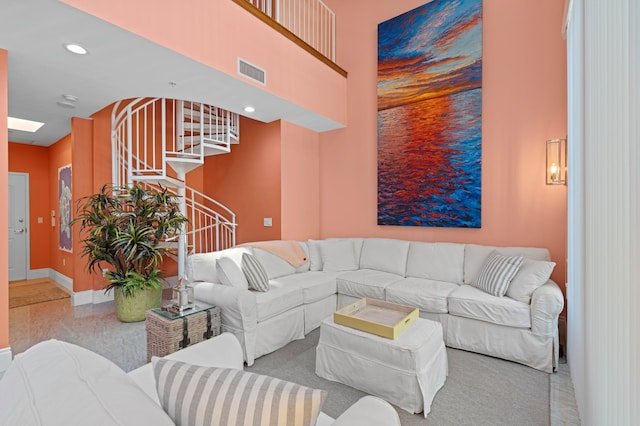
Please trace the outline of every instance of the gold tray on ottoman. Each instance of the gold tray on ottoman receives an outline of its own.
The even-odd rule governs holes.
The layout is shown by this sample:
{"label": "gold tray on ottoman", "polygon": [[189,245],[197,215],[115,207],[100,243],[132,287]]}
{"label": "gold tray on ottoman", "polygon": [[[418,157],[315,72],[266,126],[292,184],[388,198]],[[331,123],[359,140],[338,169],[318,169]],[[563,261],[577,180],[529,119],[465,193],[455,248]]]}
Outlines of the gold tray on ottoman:
{"label": "gold tray on ottoman", "polygon": [[343,325],[391,339],[395,339],[410,325],[418,318],[419,310],[417,308],[369,298],[363,298],[340,309],[334,313],[334,322]]}

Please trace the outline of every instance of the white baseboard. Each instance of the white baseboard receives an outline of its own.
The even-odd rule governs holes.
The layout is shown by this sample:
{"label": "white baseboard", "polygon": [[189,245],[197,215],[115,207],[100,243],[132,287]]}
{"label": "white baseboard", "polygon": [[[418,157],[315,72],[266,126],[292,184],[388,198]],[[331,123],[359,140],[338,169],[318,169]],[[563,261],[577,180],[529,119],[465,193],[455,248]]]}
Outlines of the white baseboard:
{"label": "white baseboard", "polygon": [[39,269],[31,270],[27,271],[27,279],[31,279],[48,278],[50,277],[50,272],[51,272],[50,268],[43,268]]}
{"label": "white baseboard", "polygon": [[93,290],[93,303],[95,304],[113,301],[114,299],[113,291],[111,291],[107,294],[104,293],[104,290]]}
{"label": "white baseboard", "polygon": [[86,290],[88,291],[74,292],[72,294],[72,305],[74,306],[78,306],[88,304],[92,304],[93,302],[93,291],[91,290]]}
{"label": "white baseboard", "polygon": [[85,291],[77,292],[73,293],[72,300],[73,307],[74,306],[89,304],[97,304],[112,301],[113,299],[113,293],[111,292],[107,295],[104,294],[104,290],[87,290]]}
{"label": "white baseboard", "polygon": [[11,349],[12,348],[9,347],[0,349],[0,372],[4,371],[8,368],[11,363],[12,359],[12,354]]}
{"label": "white baseboard", "polygon": [[62,274],[55,270],[51,269],[50,268],[49,278],[66,288],[71,292],[73,293],[73,280],[70,278]]}
{"label": "white baseboard", "polygon": [[[113,301],[113,292],[109,292],[109,294],[105,294],[103,290],[89,290],[77,292],[73,292],[73,280],[70,278],[50,268],[43,268],[43,269],[31,271],[41,274],[48,274],[41,277],[48,277],[68,289],[72,295],[71,301],[73,306],[76,306],[88,304],[96,304]],[[178,278],[176,275],[171,277],[165,278],[165,281],[168,286],[167,288],[174,286]]]}

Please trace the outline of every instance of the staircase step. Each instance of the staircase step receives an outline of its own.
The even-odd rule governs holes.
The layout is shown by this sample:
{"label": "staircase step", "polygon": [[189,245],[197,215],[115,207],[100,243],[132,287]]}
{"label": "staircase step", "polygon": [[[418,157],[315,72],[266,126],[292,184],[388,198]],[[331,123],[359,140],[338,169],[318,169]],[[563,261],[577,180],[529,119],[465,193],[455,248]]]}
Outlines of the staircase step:
{"label": "staircase step", "polygon": [[223,134],[227,132],[230,128],[230,126],[221,123],[219,124],[209,124],[205,123],[203,124],[195,122],[183,122],[183,129],[186,131],[194,131],[199,132],[202,128],[205,132],[208,131],[215,130],[216,133]]}
{"label": "staircase step", "polygon": [[163,186],[169,188],[181,188],[185,186],[184,182],[178,179],[171,177],[167,176],[149,175],[133,175],[132,178],[133,181],[141,181]]}
{"label": "staircase step", "polygon": [[204,163],[201,161],[188,158],[172,157],[168,156],[166,161],[171,168],[178,173],[187,173],[201,166]]}
{"label": "staircase step", "polygon": [[[201,136],[197,135],[195,136],[184,136],[182,139],[184,143],[186,148],[193,147],[197,147],[200,142]],[[206,144],[207,141],[214,141],[220,143],[225,143],[224,139],[227,135],[223,133],[224,134],[206,134],[202,136],[202,138]]]}
{"label": "staircase step", "polygon": [[[185,106],[183,110],[183,116],[188,118],[192,120],[193,121],[199,121],[200,119],[200,111]],[[212,114],[205,110],[204,115],[206,117],[212,117],[223,120],[227,120],[226,119],[225,117],[221,117],[216,114]]]}

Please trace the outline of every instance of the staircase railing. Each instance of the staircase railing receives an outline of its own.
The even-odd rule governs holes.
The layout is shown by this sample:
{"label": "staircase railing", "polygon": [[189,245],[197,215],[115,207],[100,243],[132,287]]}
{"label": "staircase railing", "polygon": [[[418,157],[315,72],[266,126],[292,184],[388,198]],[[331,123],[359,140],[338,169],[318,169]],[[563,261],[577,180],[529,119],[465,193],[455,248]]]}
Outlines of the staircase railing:
{"label": "staircase railing", "polygon": [[[222,249],[235,246],[236,242],[236,215],[227,207],[215,200],[191,188],[187,187],[185,190],[185,195],[191,228],[188,232],[188,237],[190,252],[199,253]],[[219,213],[219,210],[226,212],[226,215]]]}
{"label": "staircase railing", "polygon": [[244,0],[257,8],[297,36],[324,56],[335,62],[335,13],[320,0]]}
{"label": "staircase railing", "polygon": [[[204,154],[196,151],[206,149],[207,144],[213,145],[223,143],[212,138],[204,136],[202,142],[179,146],[185,134],[178,129],[184,121],[181,110],[186,102],[159,98],[137,98],[124,105],[118,101],[112,111],[113,184],[120,186],[127,186],[139,181],[152,187],[158,184],[175,188],[185,197],[185,215],[191,220],[187,234],[187,251],[193,253],[224,249],[235,245],[236,216],[229,208],[200,192],[186,186],[177,173],[173,173],[166,167],[169,161],[187,162],[200,160],[198,166],[204,163]],[[221,123],[213,125],[227,133],[227,141],[238,136],[238,116],[230,113],[231,116],[223,130]],[[227,111],[211,106],[211,112],[221,117],[226,116]],[[173,157],[167,154],[167,145],[175,153],[183,155]],[[197,104],[188,102],[187,106],[192,107]],[[214,133],[200,133],[200,135],[212,135]],[[210,108],[205,105],[202,109]]]}

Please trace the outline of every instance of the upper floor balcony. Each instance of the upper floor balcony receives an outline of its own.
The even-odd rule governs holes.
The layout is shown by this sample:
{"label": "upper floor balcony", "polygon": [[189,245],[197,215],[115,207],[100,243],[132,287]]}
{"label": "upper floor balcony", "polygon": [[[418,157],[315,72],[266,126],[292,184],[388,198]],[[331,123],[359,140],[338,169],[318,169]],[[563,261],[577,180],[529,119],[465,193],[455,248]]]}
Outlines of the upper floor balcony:
{"label": "upper floor balcony", "polygon": [[308,50],[337,71],[346,76],[346,72],[335,64],[336,41],[335,14],[322,0],[233,0],[245,8],[299,45]]}

